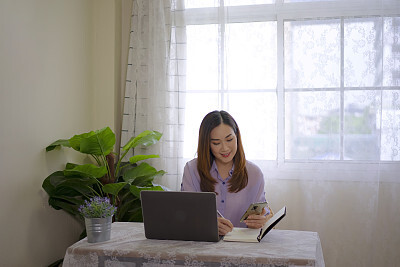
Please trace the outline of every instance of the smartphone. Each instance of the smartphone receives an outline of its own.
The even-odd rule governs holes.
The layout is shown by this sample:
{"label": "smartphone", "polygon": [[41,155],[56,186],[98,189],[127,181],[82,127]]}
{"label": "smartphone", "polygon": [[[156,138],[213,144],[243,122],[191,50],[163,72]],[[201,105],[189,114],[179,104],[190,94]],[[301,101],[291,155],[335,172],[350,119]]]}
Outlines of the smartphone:
{"label": "smartphone", "polygon": [[247,219],[248,216],[254,214],[261,214],[263,209],[263,208],[268,207],[268,202],[261,202],[257,203],[254,203],[250,204],[248,208],[239,221],[242,222]]}

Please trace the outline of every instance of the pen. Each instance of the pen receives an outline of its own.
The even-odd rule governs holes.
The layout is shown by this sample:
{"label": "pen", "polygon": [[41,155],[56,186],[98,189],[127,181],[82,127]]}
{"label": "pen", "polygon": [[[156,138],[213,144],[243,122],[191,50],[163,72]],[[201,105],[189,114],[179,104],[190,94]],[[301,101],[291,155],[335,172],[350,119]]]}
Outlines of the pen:
{"label": "pen", "polygon": [[223,215],[218,211],[220,210],[217,210],[217,213],[220,217],[225,219]]}

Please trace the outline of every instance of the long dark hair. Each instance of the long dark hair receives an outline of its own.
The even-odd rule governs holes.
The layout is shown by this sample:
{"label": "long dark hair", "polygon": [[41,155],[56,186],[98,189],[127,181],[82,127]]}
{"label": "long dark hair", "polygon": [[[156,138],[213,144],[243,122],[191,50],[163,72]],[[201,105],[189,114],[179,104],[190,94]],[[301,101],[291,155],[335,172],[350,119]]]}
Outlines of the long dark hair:
{"label": "long dark hair", "polygon": [[236,135],[237,141],[237,151],[233,159],[234,165],[234,169],[232,177],[229,182],[229,192],[238,192],[247,186],[248,180],[248,175],[246,167],[246,163],[245,154],[243,149],[239,127],[233,117],[227,112],[222,110],[220,111],[213,111],[207,114],[203,119],[200,125],[197,154],[198,158],[197,167],[201,180],[200,185],[202,192],[214,192],[217,181],[211,176],[210,172],[215,156],[211,153],[210,142],[211,142],[210,137],[211,131],[222,123],[231,127]]}

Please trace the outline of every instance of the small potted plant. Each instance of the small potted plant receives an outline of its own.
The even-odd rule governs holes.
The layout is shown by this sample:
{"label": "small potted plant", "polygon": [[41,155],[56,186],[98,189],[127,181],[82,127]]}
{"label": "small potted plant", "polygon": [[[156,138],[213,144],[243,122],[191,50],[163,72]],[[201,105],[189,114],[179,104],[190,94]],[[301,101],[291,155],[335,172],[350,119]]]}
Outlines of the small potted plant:
{"label": "small potted plant", "polygon": [[93,243],[106,241],[110,239],[111,233],[111,229],[112,217],[116,212],[117,208],[110,203],[110,199],[106,197],[94,197],[87,200],[85,200],[84,204],[79,207],[80,214],[84,217],[88,241],[89,243]]}

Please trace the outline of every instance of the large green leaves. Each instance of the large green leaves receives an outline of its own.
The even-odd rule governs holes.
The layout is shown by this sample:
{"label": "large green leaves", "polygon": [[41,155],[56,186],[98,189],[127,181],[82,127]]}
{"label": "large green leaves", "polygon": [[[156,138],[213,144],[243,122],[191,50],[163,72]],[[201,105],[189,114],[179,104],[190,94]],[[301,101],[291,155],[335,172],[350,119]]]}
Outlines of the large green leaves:
{"label": "large green leaves", "polygon": [[95,133],[94,131],[90,131],[90,132],[77,135],[75,135],[71,138],[69,140],[70,146],[75,150],[80,152],[81,141],[84,139],[88,138],[94,135],[95,135]]}
{"label": "large green leaves", "polygon": [[166,171],[158,171],[147,163],[141,163],[140,165],[125,172],[123,178],[126,182],[139,186],[146,186],[151,185],[152,180],[153,181],[155,177],[161,176],[166,173],[164,172]]}
{"label": "large green leaves", "polygon": [[124,186],[128,184],[127,182],[120,182],[118,183],[112,183],[104,185],[102,189],[103,189],[103,192],[109,194],[116,196],[117,196],[120,191]]}
{"label": "large green leaves", "polygon": [[80,145],[80,152],[87,154],[97,155],[101,155],[105,156],[109,154],[113,149],[115,142],[115,135],[109,127],[107,127],[97,131],[92,135],[82,139]]}
{"label": "large green leaves", "polygon": [[49,196],[53,197],[53,196],[62,198],[63,193],[67,196],[88,195],[93,194],[93,189],[92,185],[97,183],[97,180],[94,178],[70,176],[72,177],[65,176],[62,171],[57,171],[48,176],[43,182],[42,187],[49,195]]}
{"label": "large green leaves", "polygon": [[155,158],[159,158],[159,155],[134,155],[136,156],[132,156],[129,160],[130,163],[134,164],[138,162],[146,159]]}
{"label": "large green leaves", "polygon": [[42,186],[42,187],[48,194],[50,196],[54,195],[55,188],[56,188],[58,184],[62,183],[65,179],[65,174],[64,176],[63,171],[57,171],[50,175],[43,181]]}
{"label": "large green leaves", "polygon": [[[112,196],[112,202],[118,206],[118,210],[116,216],[116,221],[142,221],[141,205],[140,198],[140,191],[145,190],[163,190],[162,186],[154,186],[153,183],[154,178],[164,175],[165,171],[158,171],[147,163],[138,164],[137,162],[152,158],[158,158],[158,155],[135,155],[129,159],[129,162],[121,162],[125,155],[132,149],[140,145],[147,146],[154,144],[160,140],[162,134],[156,131],[145,131],[130,140],[122,149],[123,152],[115,168],[115,174],[116,182],[105,184],[107,179],[101,179],[109,174],[108,169],[112,170],[111,166],[102,166],[105,164],[112,164],[105,157],[114,151],[113,150],[115,143],[115,135],[108,126],[103,129],[76,135],[69,139],[60,139],[47,146],[45,151],[51,151],[59,147],[69,147],[81,153],[91,155],[95,158],[96,164],[81,164],[67,163],[64,170],[55,172],[48,176],[43,182],[42,187],[49,195],[49,204],[56,209],[61,209],[74,216],[80,219],[82,219],[77,208],[88,198],[98,195],[105,195]],[[123,174],[118,172],[123,169]]]}
{"label": "large green leaves", "polygon": [[[67,167],[64,171],[64,175],[67,176],[74,176],[85,177],[100,178],[107,174],[107,169],[104,165],[99,167],[95,165],[91,164],[80,165],[68,165],[67,163]],[[69,166],[73,167],[69,169]]]}
{"label": "large green leaves", "polygon": [[91,132],[75,135],[71,138],[67,140],[65,139],[60,139],[54,142],[47,147],[46,146],[46,151],[50,151],[62,146],[69,147],[73,148],[75,150],[85,154],[89,154],[98,156],[102,155],[106,156],[112,151],[115,144],[115,135],[109,127],[104,128],[96,131],[89,131]]}
{"label": "large green leaves", "polygon": [[79,218],[78,206],[83,204],[84,200],[90,196],[95,194],[95,190],[93,189],[93,185],[97,183],[97,179],[87,177],[65,176],[63,171],[57,171],[48,176],[43,182],[42,187],[49,195],[49,205],[56,209],[62,209],[71,214]]}
{"label": "large green leaves", "polygon": [[124,187],[121,191],[121,202],[116,219],[119,221],[130,221],[139,222],[143,221],[140,197],[140,191],[145,190],[156,190],[161,191],[164,189],[160,186],[156,186],[142,187],[131,185],[128,187]]}
{"label": "large green leaves", "polygon": [[145,190],[148,191],[148,190],[155,191],[164,191],[162,187],[160,186],[143,187],[139,187],[134,185],[131,185],[130,188],[131,193],[137,197],[138,198],[140,198],[140,192]]}
{"label": "large green leaves", "polygon": [[69,140],[63,139],[59,139],[48,146],[46,147],[46,151],[51,151],[55,149],[56,148],[63,146],[67,147],[71,147],[71,146],[69,142]]}
{"label": "large green leaves", "polygon": [[162,135],[160,132],[146,130],[141,133],[136,137],[131,138],[127,143],[122,149],[125,151],[127,151],[139,145],[148,146],[154,144],[159,141]]}
{"label": "large green leaves", "polygon": [[128,189],[126,197],[121,200],[116,216],[116,220],[119,221],[126,221],[139,222],[143,221],[142,216],[141,207],[141,203],[139,199],[132,194],[131,194]]}

